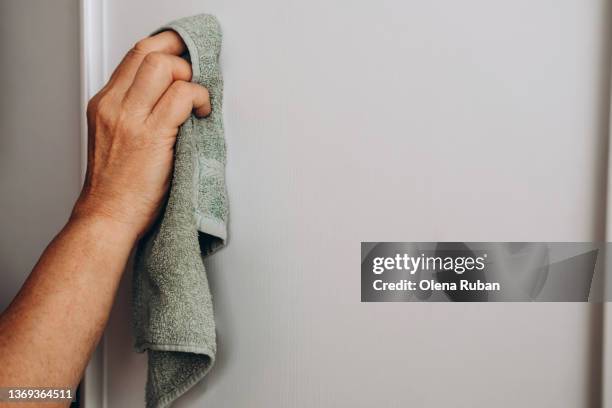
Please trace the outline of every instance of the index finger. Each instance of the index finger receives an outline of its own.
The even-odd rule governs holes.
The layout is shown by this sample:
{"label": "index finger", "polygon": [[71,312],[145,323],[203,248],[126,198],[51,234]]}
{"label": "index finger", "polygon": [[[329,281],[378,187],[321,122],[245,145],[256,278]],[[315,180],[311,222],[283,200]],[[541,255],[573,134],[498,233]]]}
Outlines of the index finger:
{"label": "index finger", "polygon": [[127,90],[133,82],[136,73],[146,55],[155,52],[159,52],[174,55],[180,55],[187,49],[180,36],[175,31],[163,31],[163,32],[141,40],[129,51],[114,71],[109,81],[108,86],[122,98]]}

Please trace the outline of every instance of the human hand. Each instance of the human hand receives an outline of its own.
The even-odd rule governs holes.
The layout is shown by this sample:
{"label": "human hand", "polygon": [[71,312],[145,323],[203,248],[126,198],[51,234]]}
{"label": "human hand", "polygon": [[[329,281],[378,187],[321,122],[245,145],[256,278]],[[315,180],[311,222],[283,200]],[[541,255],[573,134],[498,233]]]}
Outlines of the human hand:
{"label": "human hand", "polygon": [[87,112],[88,132],[88,163],[85,183],[73,211],[72,219],[91,218],[107,220],[126,228],[137,237],[141,236],[154,221],[167,193],[173,165],[173,150],[179,126],[188,118],[193,110],[197,116],[207,116],[211,110],[208,91],[203,86],[189,82],[192,75],[190,64],[178,56],[185,51],[185,46],[176,32],[166,31],[140,41],[130,50],[116,69],[105,87],[89,101]]}

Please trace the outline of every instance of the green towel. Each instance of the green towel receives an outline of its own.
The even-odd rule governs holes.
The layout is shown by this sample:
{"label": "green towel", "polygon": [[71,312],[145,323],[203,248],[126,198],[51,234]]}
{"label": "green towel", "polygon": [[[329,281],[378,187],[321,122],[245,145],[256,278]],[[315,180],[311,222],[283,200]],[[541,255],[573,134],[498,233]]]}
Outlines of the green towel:
{"label": "green towel", "polygon": [[133,283],[133,317],[137,352],[148,351],[148,374],[146,390],[146,407],[166,407],[204,377],[214,363],[216,348],[215,326],[212,301],[203,259],[225,245],[227,228],[228,206],[224,174],[226,156],[222,116],[222,100],[223,84],[218,62],[221,43],[221,32],[216,18],[209,15],[198,15],[173,22],[157,31],[173,30],[181,36],[187,46],[188,53],[184,56],[192,63],[193,81],[203,85],[209,90],[212,108],[211,116],[201,119],[192,115],[180,128],[175,149],[174,172],[167,203],[151,232],[142,240],[136,253]]}

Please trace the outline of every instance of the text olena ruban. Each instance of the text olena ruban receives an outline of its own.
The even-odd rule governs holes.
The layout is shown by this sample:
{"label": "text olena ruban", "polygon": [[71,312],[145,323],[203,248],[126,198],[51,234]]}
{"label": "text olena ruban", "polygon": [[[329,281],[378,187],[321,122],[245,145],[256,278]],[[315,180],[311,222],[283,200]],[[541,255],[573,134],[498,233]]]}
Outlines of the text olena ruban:
{"label": "text olena ruban", "polygon": [[485,267],[485,260],[488,254],[483,254],[483,256],[473,257],[459,257],[425,256],[425,253],[418,256],[411,256],[407,254],[398,254],[394,257],[377,257],[373,259],[373,265],[372,272],[378,275],[390,270],[404,270],[413,275],[419,271],[433,271],[437,272],[446,271],[453,271],[458,274],[462,274],[471,271],[482,271]]}

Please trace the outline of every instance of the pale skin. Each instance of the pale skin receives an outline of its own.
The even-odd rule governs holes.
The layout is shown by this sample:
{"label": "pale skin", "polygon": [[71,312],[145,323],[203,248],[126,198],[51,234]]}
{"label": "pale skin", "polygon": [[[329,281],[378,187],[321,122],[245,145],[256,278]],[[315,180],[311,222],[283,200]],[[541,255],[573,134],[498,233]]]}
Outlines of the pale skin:
{"label": "pale skin", "polygon": [[[87,114],[89,139],[87,173],[85,183],[68,222],[46,249],[16,297],[0,317],[0,387],[54,387],[75,389],[107,322],[119,283],[132,249],[154,221],[167,194],[172,172],[173,152],[178,128],[192,112],[201,117],[208,115],[211,109],[208,92],[204,87],[191,82],[191,66],[179,56],[186,48],[176,33],[168,31],[140,41],[131,49],[117,68],[106,86],[89,102]],[[19,404],[20,407],[37,406],[41,404]],[[44,404],[50,407],[69,404]],[[0,407],[13,405],[0,403]]]}

